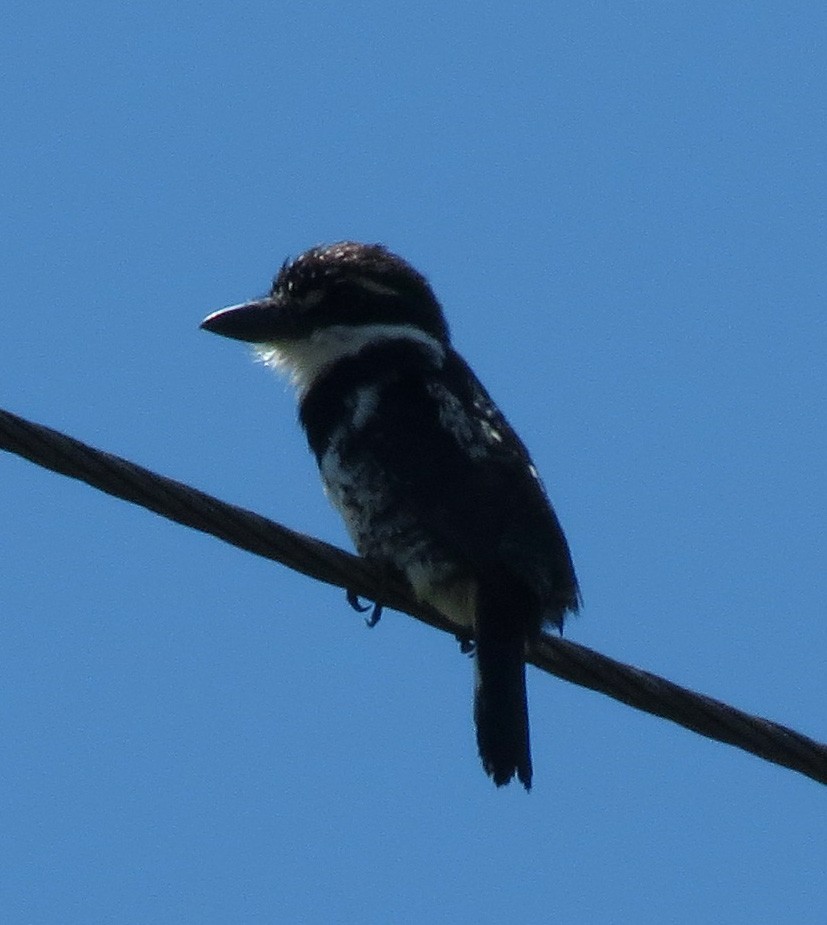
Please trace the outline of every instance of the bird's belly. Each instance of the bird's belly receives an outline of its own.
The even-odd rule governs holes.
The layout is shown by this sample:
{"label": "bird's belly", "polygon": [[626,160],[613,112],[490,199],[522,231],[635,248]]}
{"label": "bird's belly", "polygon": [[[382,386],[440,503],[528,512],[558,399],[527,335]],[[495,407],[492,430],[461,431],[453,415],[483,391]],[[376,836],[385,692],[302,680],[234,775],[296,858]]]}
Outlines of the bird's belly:
{"label": "bird's belly", "polygon": [[337,442],[333,441],[318,463],[327,496],[342,517],[356,548],[361,555],[390,565],[404,574],[418,598],[430,604],[455,622],[471,626],[475,602],[475,583],[462,575],[463,571],[437,539],[429,534],[417,518],[413,506],[405,496],[403,487],[392,485],[388,477],[368,460],[352,461],[342,453]]}

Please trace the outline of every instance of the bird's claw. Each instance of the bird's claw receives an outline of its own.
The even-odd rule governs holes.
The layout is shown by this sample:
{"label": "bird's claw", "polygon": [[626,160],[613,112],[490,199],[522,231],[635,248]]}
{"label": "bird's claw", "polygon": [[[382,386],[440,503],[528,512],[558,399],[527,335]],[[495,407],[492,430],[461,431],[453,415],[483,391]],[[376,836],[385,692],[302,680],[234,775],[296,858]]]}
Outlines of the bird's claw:
{"label": "bird's claw", "polygon": [[348,604],[355,610],[360,613],[363,613],[369,610],[371,606],[370,604],[362,605],[358,596],[353,590],[347,590],[346,597]]}
{"label": "bird's claw", "polygon": [[473,639],[467,636],[457,634],[456,638],[460,646],[460,653],[468,655],[473,655],[475,651],[475,643]]}
{"label": "bird's claw", "polygon": [[370,610],[371,612],[370,616],[365,619],[366,624],[369,628],[373,628],[380,621],[383,609],[383,605],[379,603],[367,604],[362,604],[359,599],[358,595],[352,590],[347,590],[346,595],[348,604],[355,610],[360,613],[365,613]]}

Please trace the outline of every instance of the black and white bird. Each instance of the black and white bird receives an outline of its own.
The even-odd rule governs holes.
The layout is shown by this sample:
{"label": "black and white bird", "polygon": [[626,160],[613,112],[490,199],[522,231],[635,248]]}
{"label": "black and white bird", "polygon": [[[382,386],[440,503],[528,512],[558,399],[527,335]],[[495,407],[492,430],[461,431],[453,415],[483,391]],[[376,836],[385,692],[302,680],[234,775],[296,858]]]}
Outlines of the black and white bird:
{"label": "black and white bird", "polygon": [[402,574],[416,594],[474,637],[476,673],[474,717],[482,765],[498,787],[516,776],[528,790],[532,779],[525,673],[526,646],[546,624],[561,630],[566,613],[578,610],[579,591],[567,542],[527,450],[462,357],[453,349],[443,312],[427,280],[408,263],[380,245],[342,242],[313,248],[281,268],[266,298],[211,313],[200,325],[206,330],[253,344],[263,363],[287,373],[297,389],[300,419],[331,502],[338,509],[360,554]]}

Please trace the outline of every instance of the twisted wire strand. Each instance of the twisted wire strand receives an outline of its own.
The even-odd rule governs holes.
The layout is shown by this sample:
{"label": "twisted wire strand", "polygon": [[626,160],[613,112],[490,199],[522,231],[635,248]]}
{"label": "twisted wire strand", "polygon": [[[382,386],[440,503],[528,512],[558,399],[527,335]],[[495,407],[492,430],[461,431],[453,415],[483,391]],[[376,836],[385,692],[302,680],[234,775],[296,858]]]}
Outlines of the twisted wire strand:
{"label": "twisted wire strand", "polygon": [[[406,585],[362,559],[322,541],[291,530],[253,512],[229,504],[185,484],[169,479],[117,456],[102,452],[62,433],[0,410],[0,448],[28,459],[38,465],[82,481],[106,493],[144,507],[164,517],[209,534],[255,554],[283,564],[299,572],[410,615],[431,626],[455,635],[461,631],[437,612],[414,599]],[[530,648],[526,660],[547,673],[607,695],[634,708],[665,718],[700,734],[731,745],[827,784],[827,746],[780,724],[750,714],[569,641],[545,635]]]}

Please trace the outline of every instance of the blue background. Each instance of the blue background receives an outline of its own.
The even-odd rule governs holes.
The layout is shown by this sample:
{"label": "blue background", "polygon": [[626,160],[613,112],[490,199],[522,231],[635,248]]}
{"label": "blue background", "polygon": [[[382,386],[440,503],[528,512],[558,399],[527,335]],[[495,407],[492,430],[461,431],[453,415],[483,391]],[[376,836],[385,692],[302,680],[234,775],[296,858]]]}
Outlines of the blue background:
{"label": "blue background", "polygon": [[[323,240],[385,241],[428,275],[444,303],[457,343],[530,446],[572,543],[587,605],[569,638],[825,740],[826,736],[825,408],[825,26],[822,4],[468,3],[8,3],[0,15],[3,338],[0,405],[343,546],[346,535],[324,499],[286,387],[235,344],[198,332],[207,311],[262,293],[283,259]],[[827,919],[826,792],[810,780],[532,670],[529,678],[536,774],[534,792],[493,788],[478,766],[470,717],[471,667],[449,638],[392,612],[370,633],[334,590],[4,454],[0,464],[0,920],[9,923],[321,922],[822,923]]]}

